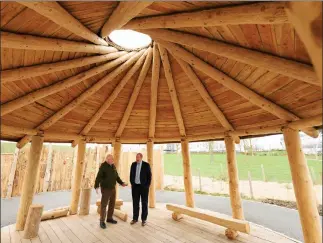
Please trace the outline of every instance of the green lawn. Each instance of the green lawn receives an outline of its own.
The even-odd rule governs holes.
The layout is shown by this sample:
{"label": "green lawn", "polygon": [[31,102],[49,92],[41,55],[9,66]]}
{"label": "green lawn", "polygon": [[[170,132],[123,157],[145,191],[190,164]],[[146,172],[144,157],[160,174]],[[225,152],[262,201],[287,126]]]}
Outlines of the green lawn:
{"label": "green lawn", "polygon": [[[291,176],[287,156],[261,156],[257,155],[253,156],[238,154],[237,156],[239,175],[240,180],[248,180],[248,171],[250,171],[252,176],[252,180],[262,180],[261,164],[263,164],[267,181],[278,182],[282,183],[285,182],[291,182]],[[200,169],[201,176],[219,179],[227,177],[226,154],[214,154],[214,162],[210,163],[210,154],[191,154],[191,167],[193,175],[198,175],[198,169]],[[183,175],[183,168],[180,154],[164,154],[165,174],[177,176]],[[308,159],[308,164],[310,168],[312,167],[315,175],[317,184],[321,183],[322,163],[321,156],[319,160],[312,160]]]}

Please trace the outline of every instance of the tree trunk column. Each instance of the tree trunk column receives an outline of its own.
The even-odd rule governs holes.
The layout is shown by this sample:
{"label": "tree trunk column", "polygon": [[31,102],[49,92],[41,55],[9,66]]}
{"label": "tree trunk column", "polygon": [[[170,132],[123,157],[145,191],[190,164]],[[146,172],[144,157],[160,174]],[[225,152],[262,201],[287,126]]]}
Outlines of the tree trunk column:
{"label": "tree trunk column", "polygon": [[[120,177],[120,173],[121,163],[120,165],[121,149],[122,145],[117,139],[114,143],[113,150],[114,163],[116,168],[119,175]],[[117,182],[116,189],[116,200],[120,199],[119,198],[119,187]]]}
{"label": "tree trunk column", "polygon": [[283,129],[284,139],[288,156],[296,200],[302,226],[304,239],[304,243],[321,243],[322,237],[322,230],[319,216],[316,203],[316,198],[314,192],[312,180],[309,171],[305,156],[301,147],[301,142],[299,132],[290,128]]}
{"label": "tree trunk column", "polygon": [[84,170],[85,160],[84,162],[86,147],[86,143],[84,140],[80,140],[78,144],[77,153],[77,161],[75,167],[73,182],[72,187],[72,197],[70,209],[70,213],[71,215],[76,214],[78,210],[78,206],[80,197],[81,185]]}
{"label": "tree trunk column", "polygon": [[154,142],[151,140],[150,139],[147,143],[147,158],[149,165],[150,163],[151,171],[152,175],[150,188],[149,193],[149,207],[151,208],[155,208],[156,201],[155,196],[155,177],[154,160],[154,155],[153,151]]}
{"label": "tree trunk column", "polygon": [[232,211],[232,214],[233,218],[238,219],[244,219],[244,215],[242,207],[241,198],[239,188],[239,184],[238,171],[236,158],[235,145],[233,137],[229,136],[226,136],[224,140],[225,140],[226,149],[227,155],[227,162],[229,181],[230,199]]}
{"label": "tree trunk column", "polygon": [[20,231],[24,230],[26,220],[29,208],[31,206],[33,198],[36,188],[36,183],[38,176],[39,178],[40,159],[44,138],[41,136],[37,135],[32,137],[32,140],[26,170],[24,177],[23,186],[20,200],[20,204],[17,216],[16,226],[16,230]]}
{"label": "tree trunk column", "polygon": [[181,141],[181,146],[183,165],[184,178],[184,182],[186,201],[186,206],[190,207],[194,207],[194,195],[192,183],[191,163],[190,162],[189,143],[186,139]]}

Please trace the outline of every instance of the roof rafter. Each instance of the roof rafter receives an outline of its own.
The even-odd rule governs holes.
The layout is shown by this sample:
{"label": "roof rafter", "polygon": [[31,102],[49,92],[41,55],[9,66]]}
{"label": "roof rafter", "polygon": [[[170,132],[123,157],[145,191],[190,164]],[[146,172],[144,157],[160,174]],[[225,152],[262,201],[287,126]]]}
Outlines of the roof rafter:
{"label": "roof rafter", "polygon": [[[158,43],[168,49],[174,55],[178,57],[192,66],[198,69],[210,77],[224,86],[240,95],[252,103],[272,114],[278,117],[287,121],[293,121],[301,119],[294,114],[262,96],[233,79],[229,76],[213,67],[183,48],[176,44],[168,42],[162,41],[158,41]],[[318,137],[318,130],[311,128],[303,131],[310,136],[314,137]]]}
{"label": "roof rafter", "polygon": [[[126,70],[135,62],[142,56],[145,50],[143,50],[133,55],[130,59],[120,66],[101,79],[93,85],[86,90],[80,95],[68,104],[55,113],[40,124],[35,128],[43,131],[47,129],[54,124],[77,106],[82,103],[85,99],[95,93],[107,83],[112,81],[114,78],[125,70]],[[24,136],[17,144],[17,148],[21,148],[27,143],[30,141],[30,136]]]}
{"label": "roof rafter", "polygon": [[106,100],[92,117],[85,127],[84,127],[80,133],[80,134],[85,135],[86,135],[100,118],[101,118],[104,113],[110,106],[117,97],[127,83],[133,75],[137,72],[144,62],[146,55],[147,57],[148,49],[138,60],[131,68],[127,73],[122,79],[117,86],[109,96],[107,100]]}
{"label": "roof rafter", "polygon": [[2,31],[0,32],[1,42],[1,47],[4,48],[20,49],[31,50],[40,50],[57,51],[76,52],[95,53],[106,54],[119,51],[115,48],[110,46],[90,44],[82,42],[72,41],[62,39],[41,37],[30,35],[18,34]]}
{"label": "roof rafter", "polygon": [[118,29],[125,25],[126,23],[136,16],[145,8],[154,2],[129,1],[126,2],[120,2],[104,25],[103,26],[101,32],[101,36],[103,37],[107,37],[113,30]]}
{"label": "roof rafter", "polygon": [[95,34],[81,23],[80,21],[75,18],[67,11],[57,2],[43,1],[45,2],[31,2],[18,2],[21,4],[33,10],[49,19],[60,26],[70,31],[76,35],[81,37],[95,44],[100,45],[109,45],[106,41]]}
{"label": "roof rafter", "polygon": [[155,129],[156,119],[157,105],[158,85],[160,73],[160,69],[161,63],[160,54],[156,42],[154,42],[153,51],[152,75],[151,84],[150,106],[149,121],[149,126],[148,137],[150,138],[154,138],[155,136]]}
{"label": "roof rafter", "polygon": [[[202,98],[210,109],[211,111],[220,123],[225,129],[229,131],[233,131],[235,130],[223,113],[219,108],[207,90],[204,86],[199,78],[190,66],[190,65],[180,59],[175,57],[177,61],[180,65],[182,69],[186,74],[191,81],[194,86],[201,96]],[[234,139],[237,144],[241,143],[239,137],[235,137]]]}
{"label": "roof rafter", "polygon": [[[1,116],[2,116],[20,108],[36,101],[43,98],[79,83],[100,73],[111,69],[128,60],[133,56],[134,56],[136,52],[132,52],[121,56],[117,59],[99,66],[95,67],[84,72],[82,72],[76,75],[47,86],[31,92],[18,98],[1,105]],[[112,54],[107,54],[110,55]]]}
{"label": "roof rafter", "polygon": [[182,137],[186,137],[186,131],[183,118],[182,115],[179,102],[177,95],[176,89],[174,83],[171,66],[169,60],[168,56],[167,51],[164,47],[158,44],[159,49],[161,58],[163,65],[164,70],[169,92],[174,110],[176,120],[178,124],[180,134]]}
{"label": "roof rafter", "polygon": [[140,91],[143,83],[146,78],[147,75],[152,62],[152,48],[149,48],[148,53],[148,54],[141,70],[138,78],[129,101],[126,109],[124,113],[121,121],[115,135],[116,138],[120,138],[123,132],[129,118],[134,106]]}
{"label": "roof rafter", "polygon": [[128,22],[123,28],[126,29],[140,29],[163,28],[171,28],[194,27],[202,27],[222,25],[254,24],[276,24],[289,22],[284,9],[285,5],[281,2],[263,2],[261,3],[257,3],[234,6],[221,7],[213,9],[171,14],[167,15],[147,17],[136,18]]}
{"label": "roof rafter", "polygon": [[127,54],[127,52],[123,51],[116,52],[102,55],[83,57],[70,60],[42,64],[23,67],[5,70],[1,72],[1,82],[4,83],[30,78],[47,74],[60,71],[84,66],[96,63],[112,60]]}
{"label": "roof rafter", "polygon": [[216,54],[216,55],[223,56],[236,61],[254,66],[263,68],[272,72],[278,73],[282,75],[294,78],[318,86],[322,86],[322,82],[319,81],[312,66],[273,55],[258,51],[230,44],[220,41],[182,32],[172,30],[160,29],[151,29],[139,31],[149,35],[153,38],[161,39],[167,41],[195,48],[201,50]]}
{"label": "roof rafter", "polygon": [[303,2],[286,2],[287,6],[285,10],[290,21],[293,25],[298,34],[305,45],[306,48],[314,66],[319,80],[320,86],[322,86],[322,34],[318,34],[322,32],[322,2],[320,1],[317,2],[313,1],[307,1]]}

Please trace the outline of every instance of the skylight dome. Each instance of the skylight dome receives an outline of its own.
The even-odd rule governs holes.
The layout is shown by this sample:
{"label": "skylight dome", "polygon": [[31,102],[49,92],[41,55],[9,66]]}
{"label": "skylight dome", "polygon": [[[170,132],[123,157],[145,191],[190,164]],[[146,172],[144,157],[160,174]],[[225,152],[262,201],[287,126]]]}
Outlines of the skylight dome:
{"label": "skylight dome", "polygon": [[150,37],[148,35],[144,34],[131,30],[115,30],[109,35],[109,39],[116,44],[124,48],[131,49],[142,48],[150,45],[151,41],[152,41]]}

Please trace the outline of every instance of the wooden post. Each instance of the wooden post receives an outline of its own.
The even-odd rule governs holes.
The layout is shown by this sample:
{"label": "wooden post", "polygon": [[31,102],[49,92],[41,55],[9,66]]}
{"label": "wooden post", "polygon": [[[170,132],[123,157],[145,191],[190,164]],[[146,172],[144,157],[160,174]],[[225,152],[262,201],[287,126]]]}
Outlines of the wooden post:
{"label": "wooden post", "polygon": [[241,198],[239,188],[239,184],[238,171],[236,157],[234,139],[230,136],[226,136],[225,138],[225,142],[227,154],[227,162],[229,181],[230,198],[233,218],[240,219],[244,219],[244,215],[242,207]]}
{"label": "wooden post", "polygon": [[313,168],[311,165],[310,170],[313,182],[314,186],[316,183],[316,176]]}
{"label": "wooden post", "polygon": [[156,201],[155,196],[155,176],[154,161],[154,153],[153,146],[154,148],[154,143],[150,138],[147,143],[147,159],[149,164],[150,164],[152,176],[150,188],[149,193],[149,207],[151,208],[155,208]]}
{"label": "wooden post", "polygon": [[80,204],[79,215],[88,215],[90,210],[90,207],[91,193],[92,188],[85,188],[87,189],[82,189],[81,199]]}
{"label": "wooden post", "polygon": [[182,139],[181,142],[181,147],[183,164],[184,182],[185,191],[186,201],[186,206],[190,207],[194,207],[194,195],[192,183],[191,165],[190,162],[189,144],[188,140],[184,139]]}
{"label": "wooden post", "polygon": [[263,164],[261,164],[262,175],[263,177],[263,181],[266,182],[266,179],[265,172]]}
{"label": "wooden post", "polygon": [[30,239],[35,237],[38,235],[39,227],[43,210],[43,205],[35,204],[37,205],[31,205],[29,208],[28,214],[25,227],[23,239]]}
{"label": "wooden post", "polygon": [[46,163],[46,168],[44,180],[43,189],[42,191],[45,192],[47,192],[49,184],[51,170],[52,164],[52,156],[53,152],[52,148],[52,144],[50,142],[49,146],[48,155]]}
{"label": "wooden post", "polygon": [[199,189],[201,193],[202,191],[202,186],[201,179],[200,168],[198,168],[198,172],[199,182]]}
{"label": "wooden post", "polygon": [[[120,161],[121,149],[122,145],[119,140],[115,139],[117,140],[115,141],[113,151],[114,163],[118,173],[120,174]],[[119,187],[117,183],[116,188],[116,200],[118,200],[119,196]]]}
{"label": "wooden post", "polygon": [[27,164],[23,182],[23,186],[20,200],[20,204],[17,216],[16,227],[16,231],[20,231],[24,230],[26,220],[29,208],[32,203],[34,193],[35,193],[37,177],[39,176],[39,171],[40,159],[44,138],[38,135],[34,135],[32,139],[29,156]]}
{"label": "wooden post", "polygon": [[78,144],[77,155],[77,161],[75,167],[75,172],[73,180],[72,189],[72,198],[70,208],[70,214],[72,215],[77,213],[78,209],[79,200],[80,196],[81,186],[82,176],[83,178],[84,164],[85,164],[84,160],[86,148],[86,143],[84,140],[80,140]]}
{"label": "wooden post", "polygon": [[290,166],[295,195],[300,218],[303,231],[304,241],[306,243],[320,243],[322,239],[322,231],[320,219],[316,205],[316,198],[314,194],[313,184],[303,150],[302,150],[300,137],[298,131],[290,128],[284,128],[283,130],[284,138]]}
{"label": "wooden post", "polygon": [[251,173],[252,172],[248,171],[248,177],[250,190],[250,194],[251,198],[254,198],[253,191],[252,182]]}
{"label": "wooden post", "polygon": [[19,148],[16,147],[15,150],[13,162],[11,165],[10,172],[8,180],[8,183],[6,197],[7,199],[11,198],[12,195],[13,185],[15,175],[17,164],[19,153]]}

